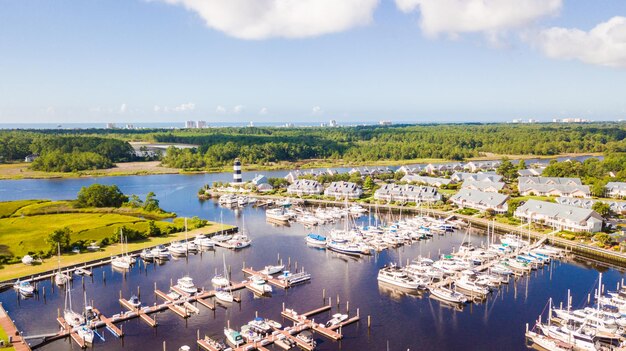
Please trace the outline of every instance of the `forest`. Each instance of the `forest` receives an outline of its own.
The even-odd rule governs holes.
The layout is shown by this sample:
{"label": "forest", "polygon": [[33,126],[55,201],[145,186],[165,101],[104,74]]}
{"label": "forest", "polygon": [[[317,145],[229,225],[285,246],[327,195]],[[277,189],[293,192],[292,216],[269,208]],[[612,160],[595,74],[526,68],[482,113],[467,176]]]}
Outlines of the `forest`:
{"label": "forest", "polygon": [[[626,152],[626,124],[605,122],[584,124],[437,124],[341,127],[335,128],[307,127],[292,128],[270,127],[257,127],[160,130],[156,129],[124,130],[91,129],[85,130],[0,131],[0,163],[21,160],[30,153],[39,153],[43,159],[31,166],[41,170],[74,170],[109,167],[110,163],[136,160],[128,141],[143,141],[167,143],[181,143],[199,145],[194,149],[180,149],[170,148],[162,160],[163,165],[185,169],[202,169],[230,164],[238,156],[245,164],[263,164],[282,161],[296,161],[308,159],[331,159],[349,162],[362,162],[386,160],[409,160],[430,158],[452,160],[461,160],[490,153],[501,155],[534,155],[547,156],[566,153],[607,153]],[[59,158],[59,154],[72,155],[59,162],[53,162],[46,154]],[[82,162],[70,162],[78,157]]]}

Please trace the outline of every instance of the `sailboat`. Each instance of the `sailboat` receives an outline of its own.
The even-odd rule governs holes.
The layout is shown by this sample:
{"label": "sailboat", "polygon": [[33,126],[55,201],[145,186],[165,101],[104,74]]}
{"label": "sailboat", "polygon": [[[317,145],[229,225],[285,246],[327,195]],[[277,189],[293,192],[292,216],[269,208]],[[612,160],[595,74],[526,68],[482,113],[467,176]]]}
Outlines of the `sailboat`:
{"label": "sailboat", "polygon": [[73,327],[77,327],[85,323],[85,318],[81,314],[76,312],[72,310],[71,291],[69,285],[66,285],[65,303],[63,316],[67,324]]}
{"label": "sailboat", "polygon": [[219,287],[225,287],[230,285],[230,281],[227,277],[227,270],[225,260],[225,255],[223,255],[223,262],[224,268],[223,275],[221,274],[216,274],[211,280],[212,284]]}
{"label": "sailboat", "polygon": [[84,309],[83,316],[85,319],[85,323],[79,326],[74,328],[74,329],[81,339],[83,339],[86,344],[92,344],[94,339],[94,334],[95,334],[93,330],[90,326],[91,321],[96,319],[97,317],[93,309],[93,307],[88,305],[87,302],[86,292],[84,292]]}
{"label": "sailboat", "polygon": [[58,242],[58,272],[56,273],[54,278],[55,280],[56,285],[61,286],[65,285],[67,283],[72,279],[69,275],[62,273],[61,269],[60,258],[61,257],[60,250],[60,245]]}
{"label": "sailboat", "polygon": [[120,230],[120,236],[121,252],[121,256],[113,256],[111,259],[111,263],[113,267],[122,270],[126,270],[130,269],[131,261],[127,256],[125,256],[124,242],[123,233],[121,229]]}

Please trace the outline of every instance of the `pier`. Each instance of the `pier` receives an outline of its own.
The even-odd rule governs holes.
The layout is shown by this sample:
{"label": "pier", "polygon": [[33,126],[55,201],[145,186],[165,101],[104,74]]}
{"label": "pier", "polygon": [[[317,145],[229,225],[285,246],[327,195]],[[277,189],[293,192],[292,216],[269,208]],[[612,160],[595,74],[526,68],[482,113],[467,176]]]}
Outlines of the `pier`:
{"label": "pier", "polygon": [[0,302],[0,328],[4,330],[9,338],[10,338],[8,346],[12,346],[16,351],[30,351],[31,349],[24,339],[18,331],[15,325],[10,317]]}
{"label": "pier", "polygon": [[285,289],[289,288],[290,286],[286,281],[277,279],[272,276],[264,274],[258,271],[256,271],[251,267],[245,267],[241,270],[246,274],[247,274],[251,276],[260,276],[270,284],[280,288]]}

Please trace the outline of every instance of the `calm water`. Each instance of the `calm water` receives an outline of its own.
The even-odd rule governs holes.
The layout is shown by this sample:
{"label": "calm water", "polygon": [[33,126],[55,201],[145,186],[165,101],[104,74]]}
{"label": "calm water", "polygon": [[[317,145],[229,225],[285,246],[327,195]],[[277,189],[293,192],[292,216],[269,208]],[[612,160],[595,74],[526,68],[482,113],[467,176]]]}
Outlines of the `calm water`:
{"label": "calm water", "polygon": [[[180,175],[98,178],[97,183],[118,184],[124,192],[142,195],[155,190],[165,209],[177,212],[182,216],[196,216],[216,220],[222,214],[225,222],[241,226],[243,218],[253,240],[253,246],[237,253],[219,249],[160,265],[137,265],[124,277],[107,267],[95,269],[93,278],[85,278],[85,288],[88,298],[95,300],[95,306],[108,316],[122,311],[117,301],[119,290],[127,298],[140,287],[144,304],[157,303],[153,293],[154,282],[164,291],[171,279],[175,280],[185,274],[191,275],[198,286],[208,286],[216,269],[222,270],[222,253],[232,268],[234,281],[245,279],[240,270],[243,262],[257,268],[275,262],[278,254],[285,262],[289,259],[313,274],[312,282],[284,291],[276,288],[272,298],[254,298],[251,292],[241,289],[243,303],[212,311],[200,306],[201,313],[185,320],[168,311],[158,314],[159,327],[153,329],[138,319],[123,324],[125,338],[117,339],[105,329],[100,330],[107,341],[96,341],[94,348],[104,350],[160,350],[165,339],[169,350],[176,350],[183,344],[194,345],[197,330],[204,334],[220,337],[227,321],[238,327],[255,317],[255,311],[264,317],[280,320],[281,304],[302,312],[322,306],[322,290],[326,289],[327,296],[340,297],[342,312],[346,309],[345,301],[350,301],[350,315],[360,308],[362,322],[344,328],[345,338],[339,343],[317,336],[319,350],[386,350],[388,345],[390,350],[524,350],[524,329],[526,323],[531,323],[544,308],[549,297],[553,297],[556,302],[565,300],[568,288],[572,290],[575,304],[583,304],[588,293],[593,291],[598,273],[596,268],[577,262],[555,262],[549,267],[512,282],[493,293],[485,303],[466,306],[461,312],[426,297],[406,294],[380,285],[376,279],[377,269],[392,261],[404,261],[420,254],[436,256],[438,252],[449,252],[452,246],[457,246],[463,241],[464,233],[453,233],[358,260],[306,246],[303,238],[309,231],[296,224],[291,227],[276,227],[266,223],[263,211],[248,207],[237,212],[218,207],[213,201],[199,201],[194,195],[202,184],[215,180],[230,180],[230,174],[184,176]],[[57,309],[63,307],[63,294],[57,290],[52,294],[49,281],[39,285],[46,288],[47,299],[18,300],[13,290],[0,294],[0,300],[26,336],[55,332]],[[33,198],[65,199],[74,197],[81,186],[95,183],[97,179],[0,181],[0,199]],[[618,271],[605,269],[604,282],[609,289],[625,276]],[[77,348],[66,341],[57,341],[40,348],[44,350],[69,350]],[[74,305],[82,306],[82,285],[80,279],[74,279]],[[325,322],[337,309],[336,305],[332,311],[317,316],[315,320]],[[372,328],[367,330],[366,315],[372,315]],[[473,241],[479,243],[486,238],[474,236]],[[104,270],[106,284],[102,280]]]}

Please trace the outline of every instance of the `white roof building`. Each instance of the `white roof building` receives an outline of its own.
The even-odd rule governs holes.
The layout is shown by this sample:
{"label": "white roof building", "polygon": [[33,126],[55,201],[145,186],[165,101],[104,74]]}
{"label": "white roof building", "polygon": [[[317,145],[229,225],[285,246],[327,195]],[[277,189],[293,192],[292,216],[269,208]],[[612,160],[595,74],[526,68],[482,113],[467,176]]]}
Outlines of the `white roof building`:
{"label": "white roof building", "polygon": [[504,188],[505,184],[504,182],[477,181],[469,179],[466,179],[462,184],[461,188],[463,189],[476,190],[485,192],[489,192],[498,193]]}
{"label": "white roof building", "polygon": [[599,232],[602,228],[603,218],[597,212],[572,206],[536,200],[529,200],[515,210],[515,217],[537,222],[541,222],[558,230],[565,230],[577,232]]}
{"label": "white roof building", "polygon": [[408,185],[386,184],[375,191],[374,198],[378,200],[390,202],[412,202],[419,203],[426,202],[430,203],[439,201],[442,199],[441,194],[439,194],[436,188],[425,186]]}
{"label": "white roof building", "polygon": [[489,182],[494,183],[501,182],[503,177],[499,175],[491,173],[476,173],[460,172],[456,172],[451,176],[451,180],[456,183],[460,183],[468,180],[472,181],[481,182]]}
{"label": "white roof building", "polygon": [[451,183],[451,179],[431,177],[426,176],[414,175],[409,174],[404,176],[401,181],[409,183],[414,183],[431,186],[437,187],[441,187],[443,185],[447,185]]}
{"label": "white roof building", "polygon": [[609,182],[605,187],[605,192],[606,196],[617,198],[622,198],[626,197],[626,183],[624,182]]}
{"label": "white roof building", "polygon": [[591,197],[591,191],[589,186],[582,184],[579,178],[538,177],[520,177],[518,181],[518,189],[520,194],[525,196],[529,195],[546,196],[573,197],[578,197],[587,198]]}
{"label": "white roof building", "polygon": [[332,182],[324,191],[324,196],[330,197],[334,197],[337,199],[346,199],[344,198],[352,199],[356,199],[360,198],[363,193],[362,188],[358,185],[351,182],[340,181],[338,182]]}
{"label": "white roof building", "polygon": [[317,195],[321,194],[324,190],[323,186],[318,182],[314,180],[303,179],[299,179],[294,182],[288,186],[287,191],[288,194],[296,195],[300,196],[307,195]]}
{"label": "white roof building", "polygon": [[482,211],[490,209],[498,213],[504,213],[508,210],[508,206],[507,202],[509,198],[508,195],[490,192],[485,192],[467,189],[461,189],[457,194],[453,195],[450,199],[454,204],[461,208],[470,208]]}

